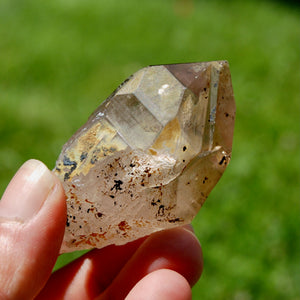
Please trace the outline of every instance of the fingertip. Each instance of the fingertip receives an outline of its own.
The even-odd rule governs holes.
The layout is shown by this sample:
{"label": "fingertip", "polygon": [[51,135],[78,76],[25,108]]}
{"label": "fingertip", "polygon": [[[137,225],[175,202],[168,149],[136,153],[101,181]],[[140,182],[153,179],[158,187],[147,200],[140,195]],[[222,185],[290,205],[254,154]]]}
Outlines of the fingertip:
{"label": "fingertip", "polygon": [[172,269],[183,275],[192,287],[197,282],[201,275],[203,270],[203,258],[202,249],[199,241],[195,234],[188,228],[180,227],[173,229],[159,232],[152,236],[145,242],[146,252],[149,252],[152,260],[148,267],[148,272],[163,268],[167,268]]}
{"label": "fingertip", "polygon": [[40,161],[31,159],[25,162],[20,168],[10,182],[4,193],[0,203],[0,216],[5,219],[23,223],[33,218],[39,211],[41,209],[49,194],[52,190],[55,184],[55,180],[52,175],[52,174],[44,164]]}
{"label": "fingertip", "polygon": [[172,270],[166,269],[160,269],[150,273],[143,278],[134,286],[125,299],[126,300],[136,300],[140,299],[147,300],[170,300],[168,299],[177,300],[188,300],[192,298],[191,290],[190,286],[187,280],[180,274]]}

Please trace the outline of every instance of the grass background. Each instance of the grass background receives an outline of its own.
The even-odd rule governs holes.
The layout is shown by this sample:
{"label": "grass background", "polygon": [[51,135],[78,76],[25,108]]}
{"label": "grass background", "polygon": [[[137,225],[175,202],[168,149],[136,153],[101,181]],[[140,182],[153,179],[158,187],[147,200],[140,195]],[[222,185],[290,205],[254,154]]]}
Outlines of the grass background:
{"label": "grass background", "polygon": [[[203,61],[226,59],[230,62],[237,107],[234,144],[231,164],[193,223],[203,248],[205,263],[204,274],[193,290],[194,299],[232,299],[239,300],[262,299],[300,299],[299,169],[300,165],[299,145],[300,61],[300,9],[296,2],[233,0],[223,1],[153,0],[99,1],[67,0],[37,1],[0,0],[0,195],[20,165],[29,158],[41,159],[52,169],[63,144],[82,125],[93,110],[127,77],[140,68],[152,64]],[[66,255],[59,258],[56,269],[71,259],[73,255]]]}

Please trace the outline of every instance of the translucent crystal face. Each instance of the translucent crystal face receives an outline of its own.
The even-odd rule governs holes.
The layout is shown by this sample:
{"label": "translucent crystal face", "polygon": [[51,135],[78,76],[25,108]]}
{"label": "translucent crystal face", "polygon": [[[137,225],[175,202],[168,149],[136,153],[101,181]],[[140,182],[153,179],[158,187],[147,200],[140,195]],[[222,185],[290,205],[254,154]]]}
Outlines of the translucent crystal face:
{"label": "translucent crystal face", "polygon": [[68,217],[63,245],[61,251],[65,252],[96,247],[100,248],[110,244],[123,244],[156,231],[188,223],[194,218],[204,201],[223,173],[230,159],[234,124],[235,106],[228,63],[224,61],[213,62],[152,66],[140,70],[123,83],[91,116],[85,125],[80,128],[63,147],[54,171],[63,183],[67,197]]}

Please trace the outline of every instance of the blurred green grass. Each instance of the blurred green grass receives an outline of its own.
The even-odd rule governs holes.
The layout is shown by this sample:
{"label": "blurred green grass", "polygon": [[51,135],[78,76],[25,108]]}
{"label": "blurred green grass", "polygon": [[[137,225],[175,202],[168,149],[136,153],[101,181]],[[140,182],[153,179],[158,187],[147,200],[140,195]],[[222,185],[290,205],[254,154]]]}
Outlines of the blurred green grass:
{"label": "blurred green grass", "polygon": [[[90,114],[126,77],[142,67],[152,64],[203,61],[226,59],[230,62],[237,107],[236,124],[232,160],[229,167],[194,221],[195,229],[203,247],[205,266],[202,277],[193,290],[194,299],[300,299],[300,263],[299,202],[300,194],[299,181],[300,157],[299,153],[300,53],[300,10],[298,5],[271,1],[220,1],[157,0],[147,1],[130,0],[124,1],[90,1],[74,0],[32,1],[1,0],[0,6],[0,195],[20,165],[29,158],[38,158],[52,168],[63,144],[86,120]],[[66,255],[59,259],[57,268],[74,256]]]}

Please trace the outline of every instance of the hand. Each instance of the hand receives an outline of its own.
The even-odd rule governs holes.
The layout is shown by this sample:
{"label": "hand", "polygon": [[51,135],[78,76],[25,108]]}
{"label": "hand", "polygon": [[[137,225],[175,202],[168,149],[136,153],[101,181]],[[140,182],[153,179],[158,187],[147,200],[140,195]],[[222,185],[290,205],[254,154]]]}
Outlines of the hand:
{"label": "hand", "polygon": [[191,287],[200,277],[203,265],[201,247],[190,227],[186,226],[159,232],[122,246],[109,246],[102,249],[95,249],[61,269],[51,275],[52,269],[59,254],[60,247],[63,237],[66,219],[66,206],[64,192],[60,181],[40,162],[33,159],[24,164],[16,174],[8,186],[0,202],[0,299],[60,299],[125,299],[187,299],[191,298]]}

